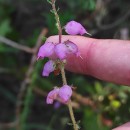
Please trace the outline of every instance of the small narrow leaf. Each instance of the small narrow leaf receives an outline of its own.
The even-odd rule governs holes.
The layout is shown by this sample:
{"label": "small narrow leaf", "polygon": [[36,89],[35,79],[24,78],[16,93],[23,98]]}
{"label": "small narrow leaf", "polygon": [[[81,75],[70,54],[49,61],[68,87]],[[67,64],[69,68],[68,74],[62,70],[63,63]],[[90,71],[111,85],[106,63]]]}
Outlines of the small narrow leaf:
{"label": "small narrow leaf", "polygon": [[66,123],[70,126],[73,126],[73,124],[71,123]]}
{"label": "small narrow leaf", "polygon": [[53,3],[49,0],[46,1],[51,4]]}
{"label": "small narrow leaf", "polygon": [[57,13],[60,9],[58,6]]}
{"label": "small narrow leaf", "polygon": [[52,10],[54,9],[50,10],[50,12],[54,14],[54,10]]}

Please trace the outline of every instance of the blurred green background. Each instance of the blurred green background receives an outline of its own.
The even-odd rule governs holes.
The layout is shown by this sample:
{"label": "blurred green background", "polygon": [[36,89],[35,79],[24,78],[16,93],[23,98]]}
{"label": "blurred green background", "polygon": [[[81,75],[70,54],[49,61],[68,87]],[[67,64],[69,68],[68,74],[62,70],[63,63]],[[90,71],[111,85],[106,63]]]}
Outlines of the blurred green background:
{"label": "blurred green background", "polygon": [[[16,42],[20,45],[24,45],[30,47],[34,47],[40,33],[43,28],[47,28],[49,31],[47,35],[48,36],[57,34],[57,30],[55,24],[55,20],[53,15],[50,11],[51,7],[49,3],[45,0],[0,0],[0,130],[10,129],[11,130],[19,130],[13,126],[8,126],[10,123],[15,121],[16,115],[16,104],[21,84],[25,77],[25,74],[28,70],[32,54],[11,47],[3,43],[1,39],[4,37]],[[79,100],[74,97],[74,108],[76,120],[80,120],[79,126],[81,127],[81,130],[109,130],[130,120],[130,88],[126,86],[121,86],[96,79],[92,77],[66,72],[68,83],[77,87],[76,92],[83,97]],[[100,38],[104,39],[108,38],[113,39],[130,39],[130,0],[85,0],[57,0],[56,6],[60,8],[59,13],[62,26],[64,26],[69,20],[75,20],[83,24],[86,29],[91,33],[93,38]],[[40,61],[35,64],[33,71],[30,77],[32,82],[26,85],[26,90],[24,93],[23,102],[20,113],[21,130],[67,130],[72,129],[70,118],[69,116],[68,109],[65,105],[55,102],[54,105],[46,105],[46,93],[50,91],[55,85],[61,85],[61,77],[52,75],[48,78],[43,78],[41,75],[42,68],[45,61]],[[88,100],[92,101],[91,105]]]}

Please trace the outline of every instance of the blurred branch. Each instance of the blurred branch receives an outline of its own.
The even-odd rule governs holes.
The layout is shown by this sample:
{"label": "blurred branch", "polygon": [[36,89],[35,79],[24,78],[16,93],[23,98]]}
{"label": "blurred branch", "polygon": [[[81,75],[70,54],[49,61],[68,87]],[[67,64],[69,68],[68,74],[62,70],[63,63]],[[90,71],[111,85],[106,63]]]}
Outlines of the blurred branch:
{"label": "blurred branch", "polygon": [[14,122],[6,123],[0,123],[0,128],[5,129],[5,128],[9,128],[16,127],[17,130],[19,130],[20,126],[20,118],[21,106],[23,102],[22,101],[25,93],[26,87],[31,81],[31,75],[34,69],[34,67],[36,60],[36,55],[38,50],[42,43],[42,37],[46,35],[47,33],[47,29],[43,29],[40,35],[39,36],[35,46],[33,49],[20,45],[19,45],[16,43],[12,41],[0,36],[0,41],[4,42],[6,44],[21,50],[23,50],[30,53],[33,53],[29,67],[25,75],[25,78],[21,84],[20,90],[18,94],[16,105],[16,120]]}
{"label": "blurred branch", "polygon": [[22,50],[29,53],[34,53],[34,49],[32,48],[26,47],[28,46],[20,45],[20,44],[13,41],[4,37],[0,36],[0,43],[2,43],[8,45],[17,49]]}
{"label": "blurred branch", "polygon": [[97,17],[99,18],[96,20],[97,25],[97,29],[93,29],[91,30],[91,34],[94,35],[98,33],[98,32],[102,30],[106,30],[111,29],[119,25],[124,22],[124,21],[130,17],[130,11],[128,10],[129,11],[125,11],[127,12],[123,14],[125,15],[119,16],[121,17],[114,22],[109,24],[103,25],[101,21],[102,21],[102,16],[101,18]]}
{"label": "blurred branch", "polygon": [[25,75],[25,78],[21,85],[19,93],[17,98],[16,109],[16,122],[17,120],[16,129],[18,130],[20,127],[20,118],[21,106],[23,102],[22,102],[26,88],[26,87],[31,81],[31,75],[34,70],[34,66],[36,61],[36,55],[38,50],[42,43],[42,37],[46,35],[47,33],[47,29],[43,29],[40,35],[39,36],[35,46],[33,50],[34,50],[34,52],[32,56],[30,64],[27,71]]}
{"label": "blurred branch", "polygon": [[94,110],[96,106],[96,105],[94,101],[88,97],[85,97],[75,92],[74,91],[72,97],[74,97],[77,101],[83,105],[86,105],[92,107]]}
{"label": "blurred branch", "polygon": [[0,68],[0,73],[9,73],[11,71],[9,69],[5,68]]}
{"label": "blurred branch", "polygon": [[130,10],[126,11],[126,13],[119,18],[119,19],[114,22],[110,24],[104,25],[101,23],[101,20],[97,21],[97,25],[100,30],[105,30],[113,28],[116,26],[117,26],[126,20],[130,15],[130,11],[128,11]]}
{"label": "blurred branch", "polygon": [[4,129],[11,128],[16,126],[16,122],[11,122],[9,123],[0,123],[0,129]]}

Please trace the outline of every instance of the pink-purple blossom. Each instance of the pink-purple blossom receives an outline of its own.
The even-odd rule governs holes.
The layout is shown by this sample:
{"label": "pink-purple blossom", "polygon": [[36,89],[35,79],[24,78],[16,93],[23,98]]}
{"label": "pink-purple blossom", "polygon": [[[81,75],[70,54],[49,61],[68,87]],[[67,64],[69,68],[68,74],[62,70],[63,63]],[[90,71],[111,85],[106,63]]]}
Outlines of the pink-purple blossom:
{"label": "pink-purple blossom", "polygon": [[76,55],[76,56],[80,56],[80,53],[78,49],[78,46],[72,42],[68,40],[69,41],[65,41],[67,42],[65,43],[68,51],[67,52],[68,54],[72,53]]}
{"label": "pink-purple blossom", "polygon": [[59,90],[58,95],[61,100],[63,103],[67,103],[72,95],[72,90],[70,86],[66,85],[62,86]]}
{"label": "pink-purple blossom", "polygon": [[46,101],[47,104],[53,104],[54,100],[58,99],[59,97],[59,100],[63,103],[67,103],[70,99],[72,95],[72,91],[71,87],[67,85],[64,85],[60,88],[55,87],[53,90],[48,93]]}
{"label": "pink-purple blossom", "polygon": [[55,70],[55,62],[51,60],[50,60],[47,62],[46,63],[44,66],[42,74],[44,76],[49,76],[49,74]]}
{"label": "pink-purple blossom", "polygon": [[53,104],[54,101],[57,97],[59,90],[59,88],[54,88],[53,90],[48,93],[46,101],[47,104]]}
{"label": "pink-purple blossom", "polygon": [[55,47],[54,43],[50,42],[45,42],[45,44],[44,44],[40,47],[38,52],[37,59],[44,59],[45,57],[49,57],[53,55],[54,53],[54,47]]}
{"label": "pink-purple blossom", "polygon": [[75,35],[79,34],[82,35],[86,33],[87,34],[89,34],[83,26],[79,23],[75,21],[71,21],[67,23],[64,28],[65,28],[65,32],[71,35]]}
{"label": "pink-purple blossom", "polygon": [[70,41],[66,41],[65,43],[60,43],[56,45],[54,49],[55,49],[55,52],[57,56],[60,60],[66,59],[69,54],[76,54],[74,55],[79,56],[79,53],[77,45]]}
{"label": "pink-purple blossom", "polygon": [[55,48],[55,52],[59,59],[63,60],[64,59],[67,57],[67,49],[65,44],[64,43],[60,43],[56,45]]}

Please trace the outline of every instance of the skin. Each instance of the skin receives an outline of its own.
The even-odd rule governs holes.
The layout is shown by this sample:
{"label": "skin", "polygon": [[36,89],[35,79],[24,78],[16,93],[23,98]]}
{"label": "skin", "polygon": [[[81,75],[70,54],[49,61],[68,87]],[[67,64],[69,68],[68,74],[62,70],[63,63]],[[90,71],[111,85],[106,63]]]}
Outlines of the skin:
{"label": "skin", "polygon": [[[107,40],[101,39],[97,39],[89,38],[81,36],[77,36],[63,35],[62,37],[62,41],[66,41],[69,40],[73,42],[78,46],[81,56],[82,57],[76,57],[75,55],[71,55],[67,58],[67,62],[66,69],[69,71],[73,72],[92,76],[105,81],[112,82],[117,84],[128,85],[129,87],[130,83],[130,41],[120,40],[105,39]],[[47,39],[47,41],[58,43],[58,36],[52,36]]]}
{"label": "skin", "polygon": [[[67,63],[66,68],[67,70],[72,72],[77,73],[88,75],[90,75],[99,79],[106,81],[129,86],[130,84],[130,41],[126,40],[122,40],[104,39],[97,39],[89,38],[81,36],[77,36],[63,35],[62,38],[62,42],[69,40],[73,42],[78,46],[80,53],[81,57],[77,57],[74,55],[70,55],[67,59]],[[130,122],[127,123],[112,130],[126,130],[130,129]],[[52,36],[48,38],[47,41],[57,43],[59,38],[58,36]]]}

